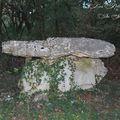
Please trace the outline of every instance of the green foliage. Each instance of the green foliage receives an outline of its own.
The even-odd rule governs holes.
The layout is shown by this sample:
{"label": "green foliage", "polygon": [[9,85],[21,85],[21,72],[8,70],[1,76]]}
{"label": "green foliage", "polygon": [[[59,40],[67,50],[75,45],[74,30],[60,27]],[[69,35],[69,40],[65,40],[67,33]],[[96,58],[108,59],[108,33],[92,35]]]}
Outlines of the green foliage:
{"label": "green foliage", "polygon": [[16,117],[17,119],[19,118],[27,120],[27,119],[32,120],[33,118],[37,120],[42,119],[40,118],[44,119],[46,118],[48,120],[57,120],[55,119],[62,120],[78,120],[82,119],[83,120],[87,120],[91,118],[92,118],[91,113],[92,108],[88,108],[87,104],[79,100],[74,99],[70,97],[69,98],[69,93],[64,96],[63,96],[59,99],[54,100],[50,102],[42,102],[41,100],[41,103],[35,103],[31,101],[28,102],[27,96],[22,95],[18,97],[20,98],[14,99],[10,101],[5,102],[5,101],[0,102],[0,107],[1,107],[0,111],[0,115],[1,119],[2,120],[12,119]]}
{"label": "green foliage", "polygon": [[[74,1],[74,0],[42,0],[26,0],[28,1],[18,0],[20,1],[14,0],[4,1],[2,0],[2,3],[0,13],[0,30],[1,36],[3,40],[8,39],[12,39],[31,40],[38,39],[43,40],[50,36],[50,37],[54,36],[58,36],[81,37],[81,36],[95,38],[104,39],[108,41],[112,42],[119,47],[120,45],[120,40],[119,42],[120,36],[119,37],[120,29],[120,25],[119,18],[115,20],[112,20],[112,18],[102,20],[98,19],[98,14],[102,14],[117,15],[119,14],[120,9],[112,6],[117,5],[119,5],[119,0],[114,0],[106,6],[105,7],[104,2],[107,0],[92,0],[91,5],[91,9],[84,9],[81,6],[83,2],[89,3],[91,1],[87,0],[82,0],[81,2],[78,0]],[[103,6],[103,8],[93,8],[98,4]]]}
{"label": "green foliage", "polygon": [[[74,82],[73,81],[73,74],[75,70],[75,63],[69,58],[65,57],[63,58],[57,59],[53,61],[51,60],[44,59],[29,61],[26,63],[22,71],[21,75],[22,77],[20,81],[19,82],[19,86],[23,92],[26,92],[29,94],[32,94],[41,90],[40,89],[38,86],[40,86],[42,80],[42,82],[50,83],[49,84],[50,88],[48,93],[50,98],[53,98],[54,95],[54,99],[58,97],[60,94],[58,88],[59,83],[65,80],[65,74],[67,74],[65,70],[66,65],[71,72],[72,70],[68,79],[70,79],[71,85],[71,87]],[[27,86],[29,86],[29,90],[25,91],[24,91],[25,87],[25,86],[22,85],[26,84],[23,82],[26,82]]]}
{"label": "green foliage", "polygon": [[[98,112],[99,107],[100,107],[98,103],[96,104],[96,102],[94,103],[93,101],[93,104],[87,103],[83,100],[82,99],[81,95],[84,94],[89,94],[89,91],[72,91],[64,94],[58,99],[52,100],[53,101],[48,101],[34,102],[29,99],[28,96],[22,94],[19,96],[15,97],[15,98],[8,101],[0,101],[0,120],[18,119],[31,120],[45,120],[43,119],[50,120],[98,120],[100,119],[105,120],[107,119],[112,120],[116,120],[120,119],[120,114],[119,108],[115,109],[111,108],[111,110],[105,110],[103,107],[103,110]],[[101,95],[99,96],[105,95],[104,93],[108,92],[108,89],[103,90],[99,88],[96,89],[99,91],[94,91],[96,95],[99,94]],[[107,83],[102,85],[105,85],[103,86],[97,86],[100,87],[105,88],[109,86]],[[119,88],[119,87],[120,86],[116,87]],[[104,112],[101,112],[103,111],[104,109]],[[102,97],[101,99],[103,99]],[[95,103],[96,105],[95,107]],[[107,102],[108,104],[108,101]]]}

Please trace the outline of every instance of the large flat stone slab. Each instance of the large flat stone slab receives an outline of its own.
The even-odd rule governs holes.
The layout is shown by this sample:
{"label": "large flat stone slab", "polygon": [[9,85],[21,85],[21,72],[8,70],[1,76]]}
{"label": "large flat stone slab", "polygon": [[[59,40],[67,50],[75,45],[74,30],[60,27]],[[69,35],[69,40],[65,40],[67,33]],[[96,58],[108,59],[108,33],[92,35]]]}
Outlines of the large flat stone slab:
{"label": "large flat stone slab", "polygon": [[11,41],[3,42],[2,45],[2,52],[4,53],[11,54],[15,56],[30,57],[39,57],[43,58],[46,57],[50,59],[57,58],[62,56],[73,55],[79,57],[83,57],[100,58],[104,58],[109,57],[114,55],[115,50],[115,46],[112,44],[111,43],[100,40],[87,38],[71,38],[58,37],[54,38],[49,38],[45,41],[33,41],[27,42],[29,41]]}
{"label": "large flat stone slab", "polygon": [[50,56],[50,51],[48,47],[49,46],[45,47],[46,46],[46,42],[44,41],[36,41],[38,40],[34,41],[29,41],[31,42],[27,41],[17,41],[13,40],[15,41],[11,41],[3,42],[2,45],[2,52],[5,53],[10,54],[14,56],[29,57],[46,57]]}
{"label": "large flat stone slab", "polygon": [[69,55],[72,54],[79,57],[85,57],[98,58],[102,58],[102,57],[104,58],[109,57],[114,55],[115,50],[115,46],[112,44],[111,43],[100,40],[88,38],[80,37],[82,38],[68,38],[59,37],[55,38],[48,38],[47,40],[48,44],[51,48],[51,57],[54,57],[52,58],[59,56]]}

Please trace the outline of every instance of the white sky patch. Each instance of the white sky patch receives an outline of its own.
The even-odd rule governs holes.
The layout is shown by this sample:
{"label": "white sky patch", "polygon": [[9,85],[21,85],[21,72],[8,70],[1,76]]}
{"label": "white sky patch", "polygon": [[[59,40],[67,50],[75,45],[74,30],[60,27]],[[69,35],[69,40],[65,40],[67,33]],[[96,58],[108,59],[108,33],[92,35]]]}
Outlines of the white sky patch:
{"label": "white sky patch", "polygon": [[87,3],[83,2],[83,8],[89,8],[90,7],[90,3]]}
{"label": "white sky patch", "polygon": [[113,1],[111,0],[106,0],[104,4],[108,5],[109,4]]}
{"label": "white sky patch", "polygon": [[[87,9],[90,8],[90,2],[86,3],[87,2],[83,2],[83,8]],[[107,0],[103,3],[106,5],[108,5],[112,3],[112,0]]]}

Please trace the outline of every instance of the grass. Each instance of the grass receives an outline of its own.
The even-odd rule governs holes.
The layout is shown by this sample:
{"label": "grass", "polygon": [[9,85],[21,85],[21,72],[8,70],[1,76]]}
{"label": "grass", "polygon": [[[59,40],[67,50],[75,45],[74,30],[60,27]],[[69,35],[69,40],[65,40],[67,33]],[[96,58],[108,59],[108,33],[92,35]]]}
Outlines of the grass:
{"label": "grass", "polygon": [[[21,97],[18,95],[13,97],[13,99],[4,99],[4,100],[0,102],[0,120],[119,120],[120,118],[120,110],[119,106],[115,107],[111,105],[110,107],[110,105],[112,101],[112,104],[116,103],[116,101],[111,99],[109,98],[112,94],[113,96],[118,93],[117,92],[119,88],[114,84],[108,83],[108,81],[106,85],[106,81],[104,81],[104,82],[95,87],[94,90],[89,91],[85,91],[81,90],[68,92],[63,95],[63,96],[56,98],[51,99],[48,101],[41,101],[35,102],[31,100],[33,99],[29,99],[25,96]],[[115,94],[113,95],[111,92],[113,88]],[[98,96],[98,100],[95,101],[95,100]],[[100,101],[100,99],[102,100],[104,101]],[[106,93],[106,97],[105,95]]]}
{"label": "grass", "polygon": [[91,119],[96,115],[92,115],[95,114],[89,105],[85,104],[83,101],[71,98],[72,99],[65,97],[67,98],[61,98],[53,100],[48,102],[44,101],[42,101],[35,103],[32,101],[25,99],[27,100],[20,100],[20,98],[15,98],[11,100],[7,101],[2,101],[0,104],[0,120],[14,120],[12,119],[16,118],[16,120],[19,118],[25,120],[87,120]]}

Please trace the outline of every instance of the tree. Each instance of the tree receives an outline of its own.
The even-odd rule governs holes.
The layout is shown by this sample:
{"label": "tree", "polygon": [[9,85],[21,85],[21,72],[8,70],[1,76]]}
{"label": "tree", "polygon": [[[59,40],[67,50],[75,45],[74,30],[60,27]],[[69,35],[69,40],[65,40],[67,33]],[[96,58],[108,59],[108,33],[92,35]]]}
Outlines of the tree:
{"label": "tree", "polygon": [[[17,39],[26,40],[35,39],[46,39],[47,37],[62,36],[73,36],[82,37],[80,36],[106,39],[111,38],[109,39],[114,39],[114,38],[118,40],[120,38],[119,34],[120,24],[120,19],[119,15],[120,9],[116,5],[120,3],[119,0],[111,0],[111,2],[108,0],[55,0],[0,0],[4,3],[0,9],[0,34],[4,35],[4,39],[8,39],[7,36],[10,39]],[[89,4],[90,7],[83,8],[83,4],[85,1],[85,4]],[[114,35],[110,34],[111,30]]]}
{"label": "tree", "polygon": [[2,4],[2,0],[0,0],[0,43],[2,39],[2,9],[3,5]]}

